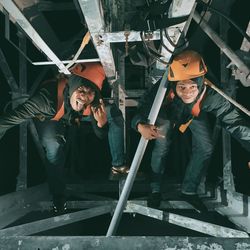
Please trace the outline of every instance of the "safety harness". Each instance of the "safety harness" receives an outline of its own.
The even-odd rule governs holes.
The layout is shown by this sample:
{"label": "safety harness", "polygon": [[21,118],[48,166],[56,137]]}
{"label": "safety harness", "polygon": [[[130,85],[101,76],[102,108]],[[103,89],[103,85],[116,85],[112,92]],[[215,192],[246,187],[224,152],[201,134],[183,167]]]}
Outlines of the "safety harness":
{"label": "safety harness", "polygon": [[[193,117],[198,117],[200,113],[201,109],[202,102],[205,96],[206,89],[207,89],[205,85],[204,88],[200,96],[197,100],[193,106],[191,111],[192,117],[188,122],[180,125],[179,127],[179,131],[183,133],[184,133],[193,120],[195,118]],[[175,95],[174,91],[171,89],[167,97],[168,101],[172,101],[174,99]]]}

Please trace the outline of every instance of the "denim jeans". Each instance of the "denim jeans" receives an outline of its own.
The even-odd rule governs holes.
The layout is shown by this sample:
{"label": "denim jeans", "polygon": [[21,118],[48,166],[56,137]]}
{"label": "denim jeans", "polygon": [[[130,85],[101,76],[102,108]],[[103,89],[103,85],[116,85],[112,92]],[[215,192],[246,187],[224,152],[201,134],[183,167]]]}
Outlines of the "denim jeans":
{"label": "denim jeans", "polygon": [[[108,134],[108,139],[110,150],[112,161],[112,165],[115,166],[121,166],[125,164],[126,162],[124,152],[124,120],[121,112],[117,107],[115,104],[109,105],[109,104],[105,106],[105,109],[107,113],[108,127],[109,125]],[[90,117],[88,116],[89,117],[85,117],[81,120],[86,121],[90,121]]]}
{"label": "denim jeans", "polygon": [[109,127],[108,134],[108,138],[109,144],[112,160],[112,165],[115,166],[121,166],[125,164],[126,162],[124,152],[124,120],[121,111],[115,106],[117,105],[107,105],[106,108],[108,123]]}
{"label": "denim jeans", "polygon": [[[65,146],[67,139],[67,127],[64,126],[62,122],[59,122],[50,120],[48,121],[40,122],[36,122],[36,125],[40,139],[45,151],[47,163],[46,168],[48,180],[49,189],[52,195],[63,195],[65,191],[65,181],[63,175],[63,169],[65,161]],[[114,105],[108,105],[104,108],[106,108],[107,115],[109,128],[108,131],[108,138],[109,144],[112,160],[112,165],[116,166],[120,166],[125,164],[124,148],[124,122],[121,111]],[[85,117],[84,121],[90,121],[90,117]]]}
{"label": "denim jeans", "polygon": [[66,127],[60,122],[49,120],[42,122],[36,122],[37,129],[40,139],[42,145],[45,151],[46,159],[46,169],[48,182],[49,190],[52,195],[63,195],[65,191],[65,182],[63,172],[63,168],[65,161],[65,155],[66,133]]}
{"label": "denim jeans", "polygon": [[[182,185],[182,193],[189,194],[196,194],[198,186],[205,171],[207,166],[213,150],[212,137],[212,133],[208,122],[205,114],[201,114],[199,118],[194,118],[192,122],[189,126],[192,134],[192,154],[189,162],[187,166]],[[161,134],[165,135],[165,138],[160,138],[155,140],[155,144],[152,152],[151,165],[153,174],[152,172],[151,188],[152,192],[159,192],[160,190],[161,181],[166,165],[166,158],[172,141],[173,133],[173,124],[171,124],[169,120],[158,118],[155,124],[160,128]]]}

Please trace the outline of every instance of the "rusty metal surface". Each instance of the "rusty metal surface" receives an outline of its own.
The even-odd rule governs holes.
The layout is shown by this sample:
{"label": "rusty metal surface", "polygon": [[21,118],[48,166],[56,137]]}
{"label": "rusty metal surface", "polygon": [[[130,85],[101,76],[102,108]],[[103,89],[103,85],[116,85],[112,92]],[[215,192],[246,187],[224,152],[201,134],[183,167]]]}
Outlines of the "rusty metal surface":
{"label": "rusty metal surface", "polygon": [[212,237],[208,238],[204,237],[154,237],[150,236],[122,237],[89,236],[79,237],[63,237],[32,236],[28,237],[0,237],[0,250],[11,250],[15,249],[24,250],[45,249],[49,250],[62,249],[66,250],[81,249],[96,250],[100,249],[104,250],[136,250],[140,249],[147,250],[157,249],[158,250],[191,250],[195,249],[206,250],[250,250],[250,239],[235,239],[233,238],[225,240],[224,238],[216,238]]}

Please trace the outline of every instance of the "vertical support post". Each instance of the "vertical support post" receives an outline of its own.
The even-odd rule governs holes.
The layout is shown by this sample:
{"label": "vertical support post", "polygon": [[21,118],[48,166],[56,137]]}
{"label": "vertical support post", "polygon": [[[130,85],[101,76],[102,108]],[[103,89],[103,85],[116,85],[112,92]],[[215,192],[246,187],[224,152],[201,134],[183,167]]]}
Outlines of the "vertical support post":
{"label": "vertical support post", "polygon": [[118,52],[119,56],[119,79],[117,87],[118,89],[118,101],[119,109],[121,110],[124,120],[124,149],[125,153],[127,152],[126,145],[127,145],[126,140],[126,106],[125,83],[125,55],[120,51]]}
{"label": "vertical support post", "polygon": [[125,177],[121,177],[119,180],[119,197],[120,197],[125,184],[126,178]]}
{"label": "vertical support post", "polygon": [[108,80],[112,83],[116,78],[116,71],[115,66],[112,49],[111,48],[110,43],[102,39],[103,34],[106,30],[104,19],[104,12],[102,6],[101,0],[78,0],[81,9],[83,14],[90,33],[91,33],[92,41],[95,47],[97,53],[100,59],[100,61],[103,67]]}
{"label": "vertical support post", "polygon": [[[17,178],[17,183],[16,190],[18,191],[23,190],[27,188],[27,126],[28,122],[27,121],[20,124],[19,129],[19,174]],[[27,64],[25,59],[22,54],[19,54],[19,95],[20,97],[27,92]],[[26,39],[22,32],[20,31],[18,32],[19,42],[19,48],[20,48],[22,52],[26,53]]]}
{"label": "vertical support post", "polygon": [[[250,48],[250,42],[245,38],[244,38],[240,48],[240,50],[244,51],[249,52]],[[248,26],[246,30],[246,33],[249,37],[250,35],[250,22],[249,20]]]}
{"label": "vertical support post", "polygon": [[[228,190],[235,191],[234,181],[233,178],[232,171],[231,150],[231,137],[229,133],[224,129],[222,129],[222,134],[223,156],[223,183],[224,189]],[[222,86],[226,93],[230,95],[231,97],[234,92],[235,92],[235,88],[229,80],[229,73],[226,68],[227,64],[229,63],[227,58],[224,54],[222,50],[221,51],[220,61],[221,69],[221,75],[220,77]],[[220,37],[225,41],[227,41],[228,26],[224,19],[220,18]]]}

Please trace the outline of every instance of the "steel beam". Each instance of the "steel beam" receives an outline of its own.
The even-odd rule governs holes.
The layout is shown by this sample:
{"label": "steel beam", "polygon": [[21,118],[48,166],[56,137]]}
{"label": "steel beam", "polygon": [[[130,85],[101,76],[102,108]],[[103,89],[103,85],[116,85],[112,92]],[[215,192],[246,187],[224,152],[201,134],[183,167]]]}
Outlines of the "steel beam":
{"label": "steel beam", "polygon": [[[75,61],[76,63],[89,62],[98,62],[101,60],[98,58],[95,58],[91,59],[78,59]],[[42,65],[53,65],[56,63],[52,61],[53,62],[49,61],[42,61],[40,62],[32,62],[32,64],[37,66]],[[71,60],[62,60],[61,62],[65,64],[67,64],[71,62]]]}
{"label": "steel beam", "polygon": [[[70,209],[83,209],[88,208],[105,205],[117,205],[117,200],[112,200],[108,197],[105,201],[101,195],[100,199],[84,201],[67,201],[67,208]],[[191,210],[195,210],[190,204],[184,201],[178,201],[172,200],[174,201],[162,201],[160,207],[160,209],[182,209],[187,210],[185,209]],[[147,206],[147,200],[130,200],[124,212],[129,213],[135,213],[135,210],[133,210],[133,204],[135,204],[143,206]],[[36,210],[50,210],[52,205],[52,202],[44,201],[38,202],[38,205],[36,206]]]}
{"label": "steel beam", "polygon": [[[195,8],[195,1],[193,0],[189,1],[179,0],[174,0],[169,11],[168,16],[171,17],[178,17],[187,15],[191,15],[187,21],[174,26],[166,27],[166,31],[172,40],[173,43],[177,45],[177,44],[182,33],[182,32],[186,33],[190,24],[190,20],[193,12],[193,8]],[[162,47],[161,53],[162,57],[163,60],[167,62],[169,61],[172,55],[171,51],[175,51],[175,48],[168,40],[164,34],[163,36],[163,43],[168,47],[169,51]],[[161,63],[162,62],[157,61],[156,64],[156,68],[160,70],[164,70],[166,67],[166,65]]]}
{"label": "steel beam", "polygon": [[214,198],[208,199],[204,199],[204,202],[209,209],[212,209],[225,216],[239,228],[249,233],[250,233],[250,200],[249,196],[243,194],[228,190],[224,190],[220,188],[214,189],[215,193]]}
{"label": "steel beam", "polygon": [[[250,70],[248,66],[237,56],[231,48],[227,46],[225,42],[220,38],[218,34],[213,31],[206,22],[206,21],[203,20],[200,24],[200,26],[203,30],[221,50],[237,67],[240,71],[241,70],[246,76],[248,80],[250,76]],[[201,19],[200,15],[195,10],[193,17],[196,23],[199,23]]]}
{"label": "steel beam", "polygon": [[113,237],[107,238],[103,236],[71,236],[67,237],[57,236],[16,236],[0,237],[0,246],[4,246],[3,250],[23,249],[27,250],[42,249],[53,250],[58,249],[77,249],[100,250],[106,249],[111,250],[139,250],[137,249],[150,250],[154,249],[161,250],[175,250],[173,249],[190,250],[200,249],[207,250],[246,250],[250,248],[250,238],[244,238],[241,239],[237,238],[226,238],[204,237],[191,237],[147,236],[135,236],[131,237],[127,236]]}
{"label": "steel beam", "polygon": [[31,207],[27,207],[29,208],[24,208],[20,209],[20,208],[13,210],[11,210],[6,213],[0,215],[0,229],[6,227],[12,223],[13,223],[22,217],[28,214],[28,213],[33,211],[33,208]]}
{"label": "steel beam", "polygon": [[[26,121],[19,125],[19,173],[17,177],[16,190],[16,191],[25,190],[27,187],[27,169],[28,165],[27,160],[28,153],[27,152],[27,129],[28,121]],[[27,93],[27,62],[26,60],[20,52],[19,54],[19,95],[22,96],[22,95]],[[26,44],[26,38],[23,33],[20,31],[18,32],[19,42],[19,46],[20,50],[26,54],[27,47]]]}
{"label": "steel beam", "polygon": [[228,217],[229,220],[231,221],[240,228],[250,233],[250,197],[236,192],[231,191],[227,191],[226,193],[226,197],[228,205],[229,206],[223,207],[218,207],[217,206],[216,211]]}
{"label": "steel beam", "polygon": [[20,225],[0,230],[0,237],[7,236],[21,236],[30,235],[47,230],[65,225],[79,221],[91,218],[111,212],[113,206],[109,205],[105,205],[107,206],[100,206],[98,207],[76,212],[53,217],[41,220]]}
{"label": "steel beam", "polygon": [[[106,32],[102,35],[102,39],[106,42],[111,43],[125,42],[126,40],[126,38],[123,30],[119,32]],[[127,42],[132,42],[141,41],[141,36],[139,31],[129,31],[128,39]],[[145,39],[154,40],[160,40],[160,32],[158,29],[157,31],[153,31],[150,35],[146,36]],[[169,33],[170,37],[173,37],[175,33],[176,28],[172,27],[169,28]]]}
{"label": "steel beam", "polygon": [[[250,42],[245,38],[244,38],[242,43],[240,49],[241,50],[248,52],[249,52],[250,48]],[[248,26],[246,30],[246,33],[249,37],[250,35],[250,23],[249,21]]]}
{"label": "steel beam", "polygon": [[[232,171],[231,150],[231,137],[229,133],[224,129],[222,129],[222,134],[223,156],[223,181],[224,189],[235,191],[235,187],[234,182]],[[236,86],[233,86],[232,81],[229,81],[229,71],[225,69],[228,64],[228,59],[221,51],[220,60],[220,68],[222,69],[220,73],[220,77],[221,83],[225,92],[231,96],[229,97],[234,97],[231,95],[235,94],[235,92]],[[229,25],[224,19],[220,18],[220,37],[224,39],[222,40],[228,41],[228,35]]]}
{"label": "steel beam", "polygon": [[142,206],[135,204],[130,204],[131,207],[132,205],[132,210],[137,213],[140,214],[156,219],[168,222],[172,224],[186,228],[206,234],[217,237],[243,238],[247,238],[249,237],[247,233],[242,231],[237,230],[221,226],[206,222],[195,219],[180,215],[172,213],[168,213],[163,211],[147,207]]}
{"label": "steel beam", "polygon": [[[73,191],[73,190],[85,192],[96,192],[100,193],[107,192],[113,192],[118,190],[118,182],[113,182],[106,180],[108,181],[97,181],[99,182],[93,181],[85,181],[81,183],[77,184],[67,184],[67,190]],[[148,184],[144,183],[136,182],[134,187],[133,188],[133,192],[137,193],[142,192],[148,192],[149,190]]]}
{"label": "steel beam", "polygon": [[15,210],[29,206],[35,202],[39,201],[40,200],[48,198],[48,191],[45,184],[44,185],[40,185],[35,187],[29,188],[27,190],[21,191],[16,192],[1,196],[0,197],[0,215],[10,212],[11,210]]}
{"label": "steel beam", "polygon": [[61,44],[55,32],[41,11],[39,10],[40,0],[13,0],[14,2],[21,11],[24,16],[25,16],[32,26],[39,34],[44,40],[47,44],[57,55],[62,55],[60,54],[62,50]]}
{"label": "steel beam", "polygon": [[23,30],[26,34],[41,51],[52,61],[56,64],[60,71],[66,74],[70,74],[69,70],[68,70],[60,60],[36,31],[31,25],[24,15],[22,13],[13,2],[12,0],[0,0],[0,5],[4,6],[3,7],[16,22]]}
{"label": "steel beam", "polygon": [[17,92],[19,87],[18,86],[12,73],[7,62],[3,52],[1,48],[0,49],[0,67],[6,79],[7,83],[8,83],[10,88],[11,88],[12,92]]}
{"label": "steel beam", "polygon": [[78,0],[81,10],[83,14],[93,41],[95,47],[107,77],[110,82],[111,82],[116,79],[116,72],[114,60],[112,51],[110,45],[110,43],[102,39],[102,37],[104,34],[106,30],[105,29],[105,25],[104,20],[103,11],[100,0]]}

